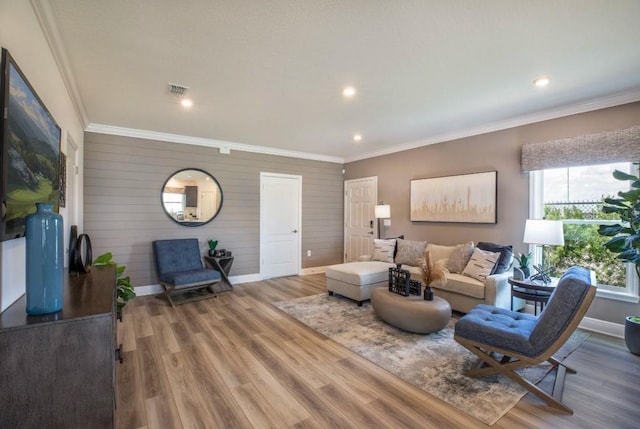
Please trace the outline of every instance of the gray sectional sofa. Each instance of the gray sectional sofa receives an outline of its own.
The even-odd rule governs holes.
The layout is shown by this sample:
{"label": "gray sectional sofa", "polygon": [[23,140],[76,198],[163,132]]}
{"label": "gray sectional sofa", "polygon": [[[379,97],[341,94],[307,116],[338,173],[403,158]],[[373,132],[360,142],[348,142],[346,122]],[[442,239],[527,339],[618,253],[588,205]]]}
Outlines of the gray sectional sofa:
{"label": "gray sectional sofa", "polygon": [[[511,246],[502,246],[491,243],[480,243],[476,245],[472,242],[450,246],[425,242],[400,239],[375,240],[374,254],[361,257],[361,261],[334,265],[327,268],[326,272],[328,292],[343,295],[355,300],[361,305],[362,301],[370,299],[372,289],[378,287],[386,287],[388,283],[388,269],[399,265],[410,272],[413,279],[422,281],[421,270],[416,259],[423,256],[425,251],[429,251],[433,262],[441,265],[446,268],[447,283],[442,287],[435,289],[435,295],[447,300],[453,310],[466,313],[479,304],[488,304],[507,309],[511,309],[511,289],[507,279],[511,274]],[[516,298],[513,303],[515,311],[525,306],[524,302]],[[496,261],[496,252],[501,254]]]}

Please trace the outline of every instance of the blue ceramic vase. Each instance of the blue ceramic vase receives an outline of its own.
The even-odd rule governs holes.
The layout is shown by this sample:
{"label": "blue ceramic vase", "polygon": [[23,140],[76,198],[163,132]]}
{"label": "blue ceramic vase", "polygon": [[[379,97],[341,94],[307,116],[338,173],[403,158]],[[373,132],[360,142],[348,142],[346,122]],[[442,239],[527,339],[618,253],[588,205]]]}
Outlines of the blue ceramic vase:
{"label": "blue ceramic vase", "polygon": [[62,309],[63,299],[63,267],[64,263],[63,248],[63,217],[53,211],[53,204],[36,203],[37,211],[26,217],[26,312],[30,315],[39,315],[53,313]]}

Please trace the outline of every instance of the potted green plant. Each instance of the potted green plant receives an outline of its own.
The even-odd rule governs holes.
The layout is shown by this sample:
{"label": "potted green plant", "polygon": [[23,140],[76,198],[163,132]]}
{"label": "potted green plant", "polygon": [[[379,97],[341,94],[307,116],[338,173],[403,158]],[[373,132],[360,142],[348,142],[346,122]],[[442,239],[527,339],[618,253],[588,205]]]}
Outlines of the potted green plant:
{"label": "potted green plant", "polygon": [[530,268],[529,268],[531,260],[532,254],[530,253],[525,254],[521,253],[517,253],[519,254],[514,257],[518,262],[519,263],[519,267],[523,272],[526,279],[530,276]]}
{"label": "potted green plant", "polygon": [[[629,190],[617,192],[618,198],[605,198],[602,210],[605,213],[616,213],[620,218],[620,222],[612,225],[599,225],[598,234],[612,238],[603,245],[611,252],[617,254],[617,258],[621,261],[634,264],[636,272],[640,280],[640,177],[633,175],[615,169],[613,176],[617,180],[630,182]],[[640,316],[627,316],[625,320],[625,341],[627,346],[632,353],[640,355]]]}
{"label": "potted green plant", "polygon": [[136,297],[134,287],[129,276],[124,277],[124,272],[127,266],[118,265],[113,259],[112,253],[110,251],[99,256],[93,261],[93,265],[96,266],[115,265],[116,269],[116,278],[117,282],[116,291],[116,298],[118,319],[122,320],[121,314],[122,308],[126,305],[127,301]]}
{"label": "potted green plant", "polygon": [[212,257],[215,256],[215,250],[217,246],[218,242],[217,240],[208,240],[209,250],[208,254]]}

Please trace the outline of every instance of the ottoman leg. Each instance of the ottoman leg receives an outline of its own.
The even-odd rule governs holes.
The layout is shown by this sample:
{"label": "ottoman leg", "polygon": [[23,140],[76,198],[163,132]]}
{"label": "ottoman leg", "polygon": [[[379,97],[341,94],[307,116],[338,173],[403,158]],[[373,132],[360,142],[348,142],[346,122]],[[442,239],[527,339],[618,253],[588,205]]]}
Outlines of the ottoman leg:
{"label": "ottoman leg", "polygon": [[332,291],[328,291],[328,295],[331,296],[335,293]]}
{"label": "ottoman leg", "polygon": [[358,307],[362,307],[363,305],[363,301],[358,301],[357,304]]}

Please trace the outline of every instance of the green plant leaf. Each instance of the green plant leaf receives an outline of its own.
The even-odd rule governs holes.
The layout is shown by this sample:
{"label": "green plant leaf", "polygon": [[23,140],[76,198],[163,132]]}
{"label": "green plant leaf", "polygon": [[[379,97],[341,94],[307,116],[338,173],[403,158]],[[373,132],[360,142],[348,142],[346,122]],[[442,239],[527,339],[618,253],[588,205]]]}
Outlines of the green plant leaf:
{"label": "green plant leaf", "polygon": [[627,206],[626,202],[623,199],[615,198],[608,197],[604,199],[604,203],[623,207],[627,207]]}
{"label": "green plant leaf", "polygon": [[618,180],[640,180],[637,176],[626,173],[616,169],[613,173],[613,177]]}
{"label": "green plant leaf", "polygon": [[112,259],[112,252],[108,252],[101,255],[94,259],[93,264],[94,265],[108,265],[114,263]]}
{"label": "green plant leaf", "polygon": [[613,225],[600,225],[598,228],[598,232],[600,235],[607,236],[614,236],[618,234],[622,230],[623,226],[619,224],[615,224]]}

